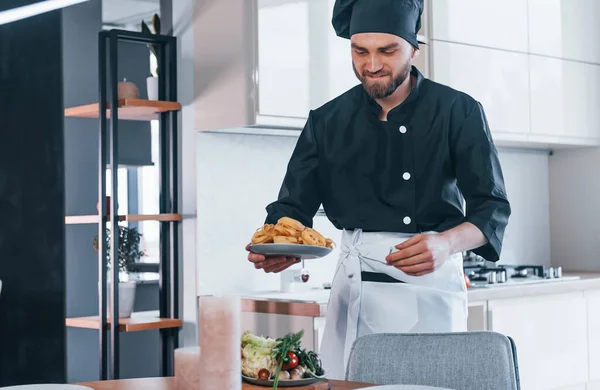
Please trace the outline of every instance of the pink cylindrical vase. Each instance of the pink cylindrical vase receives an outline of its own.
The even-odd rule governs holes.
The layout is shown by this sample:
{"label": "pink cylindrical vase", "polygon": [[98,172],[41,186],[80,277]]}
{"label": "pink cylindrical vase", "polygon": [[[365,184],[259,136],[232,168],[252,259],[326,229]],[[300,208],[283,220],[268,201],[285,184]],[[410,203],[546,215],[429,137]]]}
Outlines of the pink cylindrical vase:
{"label": "pink cylindrical vase", "polygon": [[187,347],[185,348],[179,348],[174,351],[174,372],[177,384],[176,389],[179,390],[196,390],[201,389],[200,384],[200,347]]}
{"label": "pink cylindrical vase", "polygon": [[201,350],[200,357],[199,375],[201,380],[198,389],[203,390],[225,389],[230,390],[236,390],[242,388],[241,377],[241,302],[239,297],[229,296],[199,296],[198,313],[199,341]]}

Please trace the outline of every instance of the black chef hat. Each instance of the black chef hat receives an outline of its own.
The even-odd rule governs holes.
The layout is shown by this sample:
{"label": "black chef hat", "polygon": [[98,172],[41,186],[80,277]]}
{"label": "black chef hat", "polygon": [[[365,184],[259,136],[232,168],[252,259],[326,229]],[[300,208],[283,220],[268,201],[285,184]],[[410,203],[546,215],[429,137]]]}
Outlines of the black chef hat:
{"label": "black chef hat", "polygon": [[336,0],[333,11],[332,23],[337,35],[348,39],[354,34],[359,33],[374,32],[394,34],[403,38],[418,50],[417,32],[421,29],[421,15],[423,11],[423,0]]}

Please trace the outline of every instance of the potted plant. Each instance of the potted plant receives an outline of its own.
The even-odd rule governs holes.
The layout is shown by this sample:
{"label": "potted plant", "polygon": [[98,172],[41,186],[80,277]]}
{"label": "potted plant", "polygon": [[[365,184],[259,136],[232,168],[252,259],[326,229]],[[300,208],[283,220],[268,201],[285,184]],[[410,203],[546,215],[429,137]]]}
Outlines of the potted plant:
{"label": "potted plant", "polygon": [[[147,78],[147,94],[149,100],[158,100],[158,79],[159,69],[157,64],[155,71],[155,75],[150,74]],[[152,20],[152,25],[155,35],[161,34],[161,24],[159,16],[156,14],[154,14]],[[152,35],[152,32],[146,23],[142,19],[141,26],[142,33],[148,34]],[[148,44],[149,49],[154,56],[154,57],[158,62],[158,58],[155,46],[151,44]]]}
{"label": "potted plant", "polygon": [[[119,318],[129,318],[133,310],[133,306],[135,301],[136,283],[133,281],[129,281],[128,273],[130,266],[136,263],[144,254],[139,248],[142,235],[134,228],[119,226],[118,253],[119,283]],[[111,253],[111,231],[107,227],[106,238],[106,244],[107,248],[106,257],[108,271],[112,268]],[[93,239],[93,246],[98,252],[99,248],[98,234]],[[109,271],[108,280],[108,288],[110,289],[112,279]],[[112,309],[111,303],[109,298],[108,303],[108,308],[109,316]]]}

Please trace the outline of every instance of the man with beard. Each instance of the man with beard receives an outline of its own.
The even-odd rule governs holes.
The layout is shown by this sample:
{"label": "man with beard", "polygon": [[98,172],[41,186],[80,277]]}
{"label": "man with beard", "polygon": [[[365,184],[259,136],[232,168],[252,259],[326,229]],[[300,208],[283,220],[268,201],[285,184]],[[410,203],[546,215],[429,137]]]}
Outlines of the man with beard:
{"label": "man with beard", "polygon": [[[470,249],[490,261],[499,261],[504,232],[511,210],[506,194],[501,167],[482,106],[470,96],[427,79],[411,64],[418,52],[417,33],[420,29],[423,4],[418,0],[337,0],[333,12],[333,25],[338,35],[350,40],[354,70],[361,84],[311,112],[290,160],[278,200],[267,206],[267,223],[274,224],[283,216],[292,217],[309,227],[321,203],[331,223],[342,231],[341,252],[333,282],[320,354],[329,378],[343,378],[351,346],[357,337],[371,333],[445,332],[466,331],[467,299],[461,253]],[[298,261],[293,258],[264,256],[250,252],[248,259],[265,272],[279,272]]]}

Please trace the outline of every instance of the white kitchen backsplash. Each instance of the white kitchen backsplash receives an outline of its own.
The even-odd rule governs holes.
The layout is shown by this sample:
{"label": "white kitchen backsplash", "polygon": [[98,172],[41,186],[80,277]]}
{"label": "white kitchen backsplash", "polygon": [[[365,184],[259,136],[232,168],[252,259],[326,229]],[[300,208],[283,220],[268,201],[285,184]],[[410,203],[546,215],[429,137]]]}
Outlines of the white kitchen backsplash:
{"label": "white kitchen backsplash", "polygon": [[[296,142],[296,137],[206,133],[198,133],[197,138],[197,218],[198,294],[241,293],[279,289],[279,276],[258,271],[247,261],[245,247],[254,231],[263,224],[266,215],[265,206],[276,199],[287,164]],[[548,177],[548,154],[543,152],[515,151],[500,151],[508,195],[514,210],[507,230],[501,263],[522,263],[549,264],[550,252]],[[321,286],[323,282],[330,282],[335,270],[339,250],[335,249],[327,258],[305,261],[305,267],[310,273],[309,285]],[[338,243],[341,233],[324,217],[316,216],[314,223],[315,228]]]}

